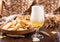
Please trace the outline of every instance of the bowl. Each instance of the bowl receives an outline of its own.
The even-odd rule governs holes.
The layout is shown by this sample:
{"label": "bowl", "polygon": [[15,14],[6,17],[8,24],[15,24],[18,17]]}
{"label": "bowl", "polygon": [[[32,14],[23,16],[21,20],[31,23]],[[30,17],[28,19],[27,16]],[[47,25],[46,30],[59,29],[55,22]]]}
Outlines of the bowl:
{"label": "bowl", "polygon": [[14,35],[20,35],[30,33],[36,31],[34,30],[36,29],[32,28],[25,30],[13,31],[14,30],[9,31],[11,30],[6,30],[2,29],[2,26],[0,26],[0,29],[3,34],[7,34]]}

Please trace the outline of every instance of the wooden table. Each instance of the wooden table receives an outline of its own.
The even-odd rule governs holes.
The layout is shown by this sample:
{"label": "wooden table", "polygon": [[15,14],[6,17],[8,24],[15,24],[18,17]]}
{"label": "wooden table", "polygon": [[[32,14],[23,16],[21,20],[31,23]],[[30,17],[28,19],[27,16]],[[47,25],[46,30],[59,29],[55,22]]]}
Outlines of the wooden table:
{"label": "wooden table", "polygon": [[[31,35],[34,33],[30,33],[25,35],[27,37],[23,38],[19,37],[21,38],[18,38],[7,37],[0,39],[0,42],[33,42],[31,38]],[[57,39],[57,34],[53,34],[50,32],[54,30],[50,28],[49,29],[45,29],[47,30],[43,29],[50,34],[50,37],[49,37],[45,35],[44,34],[44,38],[40,40],[42,41],[39,42],[59,42],[58,37]],[[58,30],[59,32],[59,29]],[[42,33],[42,35],[43,35],[43,34]]]}

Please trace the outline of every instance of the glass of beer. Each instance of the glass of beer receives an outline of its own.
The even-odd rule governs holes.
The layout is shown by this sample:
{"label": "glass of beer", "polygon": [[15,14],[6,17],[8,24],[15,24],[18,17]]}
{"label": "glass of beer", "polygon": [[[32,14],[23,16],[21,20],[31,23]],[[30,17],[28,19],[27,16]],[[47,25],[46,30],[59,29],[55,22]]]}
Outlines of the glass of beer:
{"label": "glass of beer", "polygon": [[[32,6],[31,18],[30,16],[31,24],[36,30],[35,34],[34,35],[32,35],[32,38],[33,38],[33,42],[34,40],[36,41],[36,40],[39,40],[43,38],[43,36],[39,34],[39,30],[43,25],[44,24],[44,7],[42,5],[37,6],[36,4],[35,6]],[[36,40],[35,39],[36,39]]]}

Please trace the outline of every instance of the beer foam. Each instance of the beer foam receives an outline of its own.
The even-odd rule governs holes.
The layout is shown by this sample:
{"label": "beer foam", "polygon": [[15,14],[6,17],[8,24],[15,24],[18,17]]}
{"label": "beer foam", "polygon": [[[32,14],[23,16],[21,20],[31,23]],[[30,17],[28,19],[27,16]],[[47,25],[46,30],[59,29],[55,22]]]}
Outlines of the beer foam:
{"label": "beer foam", "polygon": [[31,19],[30,17],[31,21],[43,21],[44,19],[44,7],[42,5],[38,6],[34,5],[36,6],[32,6]]}

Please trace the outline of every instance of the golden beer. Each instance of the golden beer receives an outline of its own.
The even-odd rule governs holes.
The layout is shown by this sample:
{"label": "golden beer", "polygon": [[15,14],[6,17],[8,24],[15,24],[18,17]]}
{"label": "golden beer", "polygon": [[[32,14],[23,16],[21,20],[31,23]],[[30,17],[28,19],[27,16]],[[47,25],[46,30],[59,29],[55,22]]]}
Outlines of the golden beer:
{"label": "golden beer", "polygon": [[41,27],[42,26],[44,22],[31,22],[31,25],[34,27]]}

